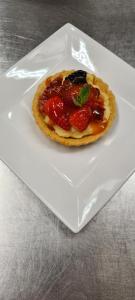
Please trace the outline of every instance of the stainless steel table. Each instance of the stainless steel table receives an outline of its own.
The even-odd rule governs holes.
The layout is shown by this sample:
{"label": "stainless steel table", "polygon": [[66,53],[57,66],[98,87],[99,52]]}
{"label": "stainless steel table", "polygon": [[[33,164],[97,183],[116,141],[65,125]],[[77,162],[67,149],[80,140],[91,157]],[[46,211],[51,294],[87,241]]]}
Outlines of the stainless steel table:
{"label": "stainless steel table", "polygon": [[[118,193],[92,221],[77,235],[71,233],[45,206],[4,164],[0,161],[0,300],[119,300],[135,300],[135,175],[133,175]],[[71,22],[131,64],[135,68],[135,1],[119,0],[115,1],[111,0],[73,0],[11,0],[0,0],[0,73],[4,71],[66,22]]]}

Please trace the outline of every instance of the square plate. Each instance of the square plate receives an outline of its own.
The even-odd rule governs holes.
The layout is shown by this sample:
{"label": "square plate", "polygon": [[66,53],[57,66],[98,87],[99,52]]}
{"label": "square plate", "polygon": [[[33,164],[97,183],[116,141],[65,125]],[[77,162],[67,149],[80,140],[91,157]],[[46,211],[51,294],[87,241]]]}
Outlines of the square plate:
{"label": "square plate", "polygon": [[[135,123],[134,90],[135,74],[135,70],[127,64],[71,24],[66,24],[43,43],[36,48],[10,69],[0,78],[0,157],[32,190],[73,232],[78,232],[101,208],[113,195],[120,187],[134,170],[135,162],[135,157],[134,153],[135,145],[135,137],[134,133]],[[118,116],[117,121],[113,127],[106,136],[94,144],[75,149],[71,148],[67,148],[52,141],[45,137],[37,127],[32,115],[31,108],[33,96],[40,81],[47,76],[60,70],[73,68],[78,69],[83,69],[89,72],[95,73],[108,83],[115,94],[117,99]]]}

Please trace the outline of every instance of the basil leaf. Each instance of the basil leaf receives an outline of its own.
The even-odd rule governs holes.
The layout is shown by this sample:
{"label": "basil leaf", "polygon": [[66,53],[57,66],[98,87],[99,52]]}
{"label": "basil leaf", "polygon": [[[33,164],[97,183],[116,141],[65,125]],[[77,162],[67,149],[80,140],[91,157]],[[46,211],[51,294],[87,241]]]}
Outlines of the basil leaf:
{"label": "basil leaf", "polygon": [[79,95],[74,98],[73,100],[75,105],[78,106],[82,107],[87,101],[88,99],[91,87],[90,85],[87,85],[83,87],[80,89],[80,91]]}
{"label": "basil leaf", "polygon": [[73,101],[75,105],[81,107],[82,105],[81,104],[81,100],[79,96],[78,96],[74,98]]}

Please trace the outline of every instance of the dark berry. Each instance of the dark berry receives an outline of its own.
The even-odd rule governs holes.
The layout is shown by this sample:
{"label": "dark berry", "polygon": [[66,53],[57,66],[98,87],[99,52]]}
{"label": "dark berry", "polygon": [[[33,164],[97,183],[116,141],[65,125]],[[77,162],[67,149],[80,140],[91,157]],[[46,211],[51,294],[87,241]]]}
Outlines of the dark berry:
{"label": "dark berry", "polygon": [[86,83],[86,77],[87,73],[86,72],[82,70],[77,70],[79,71],[76,71],[66,77],[65,80],[69,80],[73,83],[75,84]]}

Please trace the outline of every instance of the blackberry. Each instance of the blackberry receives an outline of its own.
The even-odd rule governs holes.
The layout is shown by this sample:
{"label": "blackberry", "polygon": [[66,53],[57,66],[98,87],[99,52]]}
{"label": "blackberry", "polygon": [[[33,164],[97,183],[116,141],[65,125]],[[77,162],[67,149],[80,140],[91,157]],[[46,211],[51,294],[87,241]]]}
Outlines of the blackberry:
{"label": "blackberry", "polygon": [[87,83],[86,78],[87,73],[86,72],[82,70],[77,70],[79,71],[76,71],[71,74],[65,78],[65,80],[69,80],[71,82],[75,84]]}

